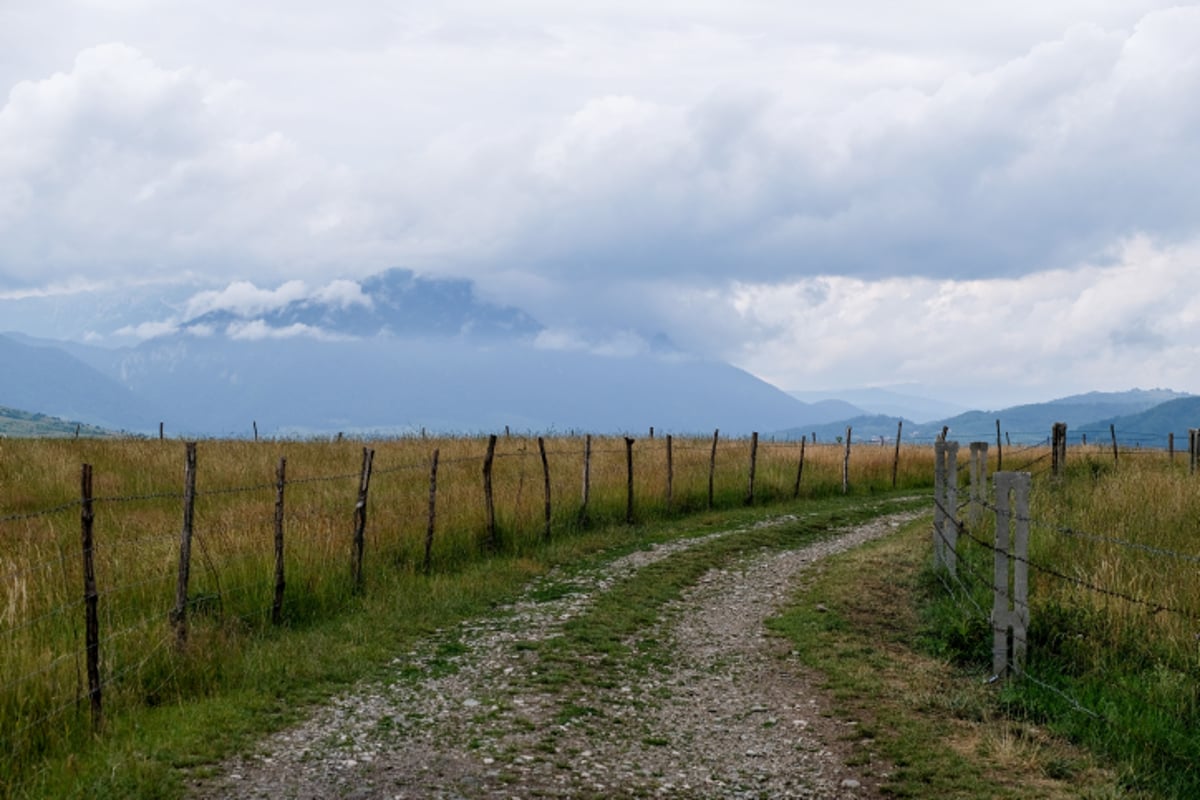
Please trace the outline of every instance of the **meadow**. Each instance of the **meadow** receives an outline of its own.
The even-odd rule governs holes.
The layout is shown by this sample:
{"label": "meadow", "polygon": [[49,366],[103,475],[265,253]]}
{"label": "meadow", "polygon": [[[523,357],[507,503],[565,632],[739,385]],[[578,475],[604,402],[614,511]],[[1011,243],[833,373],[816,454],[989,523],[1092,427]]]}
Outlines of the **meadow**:
{"label": "meadow", "polygon": [[[547,548],[611,527],[633,528],[704,513],[713,509],[739,508],[750,502],[750,439],[719,440],[714,459],[712,437],[673,437],[668,472],[666,436],[640,438],[633,446],[633,525],[627,520],[630,478],[625,437],[591,437],[586,509],[583,504],[586,439],[555,435],[544,440],[551,512],[546,522],[546,476],[536,436],[501,436],[496,444],[493,472],[495,537],[489,537],[482,474],[487,438],[199,442],[185,642],[173,625],[183,513],[184,442],[146,439],[0,439],[0,704],[0,725],[6,745],[0,755],[3,794],[47,778],[40,771],[103,739],[115,724],[137,727],[140,712],[237,691],[252,672],[275,675],[289,664],[253,664],[258,646],[362,612],[439,616],[421,604],[469,605],[476,584],[487,584],[489,564],[510,572],[539,559]],[[780,506],[842,494],[843,446],[808,443],[797,493],[801,444],[759,442],[753,484],[753,504]],[[94,721],[89,713],[80,489],[82,464],[93,468],[94,555],[103,715]],[[894,447],[858,443],[849,457],[851,495],[891,492]],[[361,587],[352,574],[353,540],[364,447],[375,451],[367,501]],[[274,620],[277,467],[286,458],[283,514],[285,587],[280,619]],[[899,488],[928,487],[933,455],[928,447],[904,446],[899,453]],[[438,453],[435,526],[426,565],[432,455]]]}
{"label": "meadow", "polygon": [[[1186,453],[1172,459],[1162,450],[1123,450],[1117,460],[1108,446],[1072,446],[1059,476],[1051,473],[1049,448],[1030,448],[1020,456],[1034,477],[1030,511],[1028,660],[1025,676],[1002,684],[1001,697],[1009,713],[1052,727],[1121,764],[1128,789],[1153,796],[1192,797],[1200,795],[1200,600],[1200,475],[1191,474]],[[960,539],[958,580],[931,573],[928,611],[932,636],[944,653],[972,669],[991,671],[991,594],[994,518],[987,514]]]}

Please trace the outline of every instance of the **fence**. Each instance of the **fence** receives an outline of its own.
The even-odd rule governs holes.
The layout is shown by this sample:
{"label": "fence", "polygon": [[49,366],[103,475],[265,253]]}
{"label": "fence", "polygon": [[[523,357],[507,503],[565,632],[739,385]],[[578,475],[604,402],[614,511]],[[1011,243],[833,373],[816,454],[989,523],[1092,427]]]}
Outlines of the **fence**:
{"label": "fence", "polygon": [[[1071,474],[1086,488],[1110,478],[1091,503],[1115,505],[1111,518],[1124,522],[1136,512],[1166,522],[1161,510],[1145,509],[1169,492],[1180,493],[1186,474],[1174,465],[1174,452],[1161,456],[1165,483],[1149,487],[1142,471],[1122,484],[1122,452],[1114,447],[1080,446],[1073,464],[1068,461],[1066,425],[1057,423],[1046,446],[1016,452],[1024,468],[987,475],[987,443],[972,443],[968,476],[969,498],[960,504],[957,493],[961,470],[955,464],[958,442],[936,443],[933,542],[933,560],[948,595],[958,602],[971,630],[990,631],[993,680],[1008,678],[1027,685],[1060,703],[1064,713],[1080,717],[1080,725],[1103,728],[1096,739],[1130,742],[1173,781],[1195,780],[1195,762],[1200,743],[1189,733],[1200,719],[1200,662],[1195,651],[1200,615],[1192,587],[1200,555],[1146,540],[1152,528],[1133,521],[1134,533],[1092,532],[1047,519],[1045,511],[1071,507],[1081,502],[1066,483]],[[1194,472],[1200,440],[1192,432],[1188,472]],[[1129,665],[1134,658],[1144,660],[1145,676],[1130,678]],[[1115,496],[1112,485],[1128,486],[1131,495],[1144,489],[1146,498]],[[1160,736],[1146,732],[1155,729],[1168,731]]]}
{"label": "fence", "polygon": [[[355,594],[370,591],[390,570],[418,574],[449,570],[496,552],[519,554],[591,524],[634,523],[645,518],[842,492],[886,490],[896,486],[902,450],[867,445],[827,444],[722,439],[718,430],[709,439],[607,437],[398,440],[383,442],[241,442],[183,443],[147,440],[110,441],[54,440],[0,443],[0,526],[0,723],[13,761],[43,753],[88,728],[99,732],[110,709],[162,703],[204,670],[206,655],[243,636],[340,612]],[[904,483],[923,473],[924,450],[906,449]]]}

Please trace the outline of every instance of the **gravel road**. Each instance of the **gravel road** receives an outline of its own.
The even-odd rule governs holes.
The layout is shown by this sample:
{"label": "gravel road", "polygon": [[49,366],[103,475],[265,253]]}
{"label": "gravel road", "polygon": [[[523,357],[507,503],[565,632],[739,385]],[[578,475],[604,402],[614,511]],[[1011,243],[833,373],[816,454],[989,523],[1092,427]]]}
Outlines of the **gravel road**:
{"label": "gravel road", "polygon": [[[314,712],[305,723],[265,739],[253,752],[218,766],[217,776],[192,785],[193,798],[523,798],[693,797],[698,798],[876,798],[890,766],[873,757],[870,741],[854,735],[853,725],[830,716],[816,676],[808,674],[763,624],[818,560],[890,533],[916,514],[883,517],[796,550],[760,552],[725,569],[712,570],[660,616],[656,629],[638,634],[664,643],[669,663],[618,672],[613,680],[577,685],[546,682],[537,646],[561,634],[564,623],[591,608],[592,601],[647,565],[719,536],[738,535],[732,530],[656,546],[569,575],[552,573],[532,583],[517,603],[437,634],[394,660],[395,680],[359,687]],[[779,524],[796,519],[787,517],[761,524]]]}

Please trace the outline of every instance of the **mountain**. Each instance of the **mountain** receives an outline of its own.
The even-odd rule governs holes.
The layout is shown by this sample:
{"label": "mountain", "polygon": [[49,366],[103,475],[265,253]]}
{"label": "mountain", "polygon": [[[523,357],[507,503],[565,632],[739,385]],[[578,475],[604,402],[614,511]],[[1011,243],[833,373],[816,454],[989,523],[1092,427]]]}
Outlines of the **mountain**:
{"label": "mountain", "polygon": [[127,387],[168,416],[168,430],[221,435],[245,435],[255,420],[261,432],[297,435],[334,431],[382,431],[401,433],[425,428],[435,431],[474,433],[509,427],[518,430],[586,430],[590,432],[642,431],[653,425],[664,432],[710,432],[717,427],[732,434],[779,428],[804,418],[806,406],[768,384],[726,364],[652,354],[618,357],[539,349],[528,343],[510,341],[487,345],[455,339],[412,340],[383,337],[351,341],[271,340],[237,342],[180,335],[148,342],[127,354],[118,367]]}
{"label": "mountain", "polygon": [[107,428],[146,429],[151,423],[151,416],[142,400],[117,380],[58,348],[23,343],[6,336],[0,336],[0,405],[12,408],[35,409],[37,413],[82,421]]}
{"label": "mountain", "polygon": [[[851,418],[822,424],[794,427],[773,432],[771,436],[776,439],[793,440],[815,436],[817,442],[844,441],[847,428],[851,429],[851,443],[882,442],[894,443],[900,418],[884,415],[859,415]],[[904,420],[901,436],[905,442],[913,441],[921,427],[908,420]]]}
{"label": "mountain", "polygon": [[1068,438],[1073,441],[1085,434],[1090,441],[1107,442],[1114,431],[1121,446],[1140,445],[1155,447],[1166,447],[1169,434],[1175,434],[1175,445],[1177,449],[1186,449],[1188,429],[1200,427],[1200,397],[1186,396],[1165,402],[1139,413],[1103,419],[1068,430]]}
{"label": "mountain", "polygon": [[803,401],[811,403],[834,399],[842,401],[853,409],[853,413],[843,414],[840,419],[849,419],[856,416],[867,416],[882,415],[921,422],[935,420],[969,411],[967,407],[937,399],[879,388],[852,389],[817,391],[789,391],[791,395]]}
{"label": "mountain", "polygon": [[[1027,404],[991,412],[973,411],[923,426],[931,436],[944,425],[950,428],[949,438],[963,442],[977,440],[994,442],[996,435],[996,420],[1000,419],[1002,431],[1014,442],[1029,443],[1048,438],[1054,422],[1065,422],[1070,430],[1105,419],[1137,414],[1168,401],[1191,396],[1169,390],[1160,389],[1146,390],[1135,389],[1125,392],[1109,393],[1097,392],[1075,395],[1037,404]],[[1106,424],[1102,431],[1108,433]]]}
{"label": "mountain", "polygon": [[[424,278],[406,269],[392,269],[360,281],[336,281],[315,292],[272,308],[230,305],[228,295],[235,294],[236,284],[222,293],[201,293],[189,305],[192,314],[182,326],[183,330],[202,331],[221,330],[242,338],[301,328],[340,336],[363,337],[385,334],[407,337],[533,337],[544,327],[522,310],[481,301],[476,295],[473,284],[468,280]],[[219,307],[204,311],[209,304]]]}
{"label": "mountain", "polygon": [[99,427],[75,422],[37,413],[27,412],[0,406],[0,436],[31,437],[57,437],[76,436],[91,437],[112,436],[112,432]]}

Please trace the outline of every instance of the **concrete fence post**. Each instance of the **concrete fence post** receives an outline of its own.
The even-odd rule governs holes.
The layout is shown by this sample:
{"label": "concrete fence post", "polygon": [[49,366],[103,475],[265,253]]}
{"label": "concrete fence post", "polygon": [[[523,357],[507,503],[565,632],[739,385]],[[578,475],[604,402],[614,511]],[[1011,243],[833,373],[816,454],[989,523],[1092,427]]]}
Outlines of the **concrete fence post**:
{"label": "concrete fence post", "polygon": [[994,563],[994,592],[992,617],[993,637],[993,671],[998,678],[1007,674],[1020,675],[1024,666],[1027,647],[1027,631],[1029,623],[1028,588],[1028,560],[1030,472],[997,472],[995,476],[996,498],[996,513]]}

